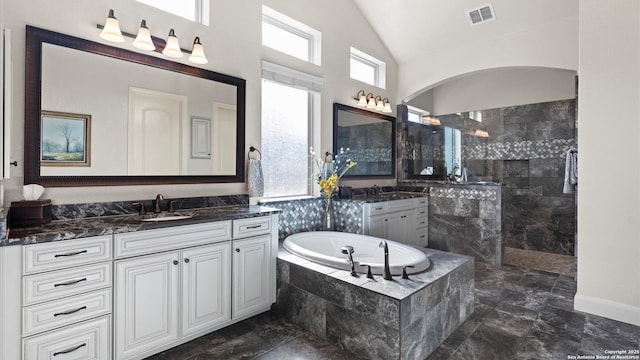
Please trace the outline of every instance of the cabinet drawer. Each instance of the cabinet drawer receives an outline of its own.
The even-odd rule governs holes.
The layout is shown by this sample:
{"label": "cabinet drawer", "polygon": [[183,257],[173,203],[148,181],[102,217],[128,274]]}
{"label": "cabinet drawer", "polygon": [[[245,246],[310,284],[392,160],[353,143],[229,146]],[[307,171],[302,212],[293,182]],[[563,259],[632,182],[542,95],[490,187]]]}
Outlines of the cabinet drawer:
{"label": "cabinet drawer", "polygon": [[110,235],[62,241],[23,246],[23,273],[27,274],[51,270],[60,269],[66,267],[95,263],[99,261],[110,260],[112,256],[112,250],[111,243],[112,239]]}
{"label": "cabinet drawer", "polygon": [[263,234],[267,234],[271,232],[271,217],[257,217],[255,218],[251,218],[236,220],[233,221],[233,235],[234,239],[249,237]]}
{"label": "cabinet drawer", "polygon": [[166,228],[119,234],[115,234],[115,257],[119,258],[156,252],[171,250],[193,246],[223,241],[231,239],[231,221],[218,222],[190,225],[170,227]]}
{"label": "cabinet drawer", "polygon": [[106,360],[111,359],[111,339],[110,335],[111,321],[110,316],[106,316],[95,319],[68,327],[23,339],[24,359],[35,360],[89,360],[102,359]]}
{"label": "cabinet drawer", "polygon": [[103,290],[44,303],[30,306],[23,309],[23,335],[27,336],[42,332],[92,318],[111,313],[111,289],[103,289]]}
{"label": "cabinet drawer", "polygon": [[23,277],[23,301],[24,305],[28,305],[72,295],[78,294],[111,286],[112,280],[111,262],[106,262],[99,264],[72,268],[27,276]]}
{"label": "cabinet drawer", "polygon": [[373,203],[369,204],[369,215],[374,215],[383,214],[387,212],[387,207],[385,202],[379,202],[377,203]]}

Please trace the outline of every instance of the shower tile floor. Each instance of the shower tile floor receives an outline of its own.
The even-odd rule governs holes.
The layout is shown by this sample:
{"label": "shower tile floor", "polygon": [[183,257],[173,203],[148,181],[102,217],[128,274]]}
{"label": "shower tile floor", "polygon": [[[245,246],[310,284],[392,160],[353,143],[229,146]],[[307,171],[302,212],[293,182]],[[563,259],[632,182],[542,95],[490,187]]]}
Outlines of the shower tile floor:
{"label": "shower tile floor", "polygon": [[[604,350],[640,350],[640,327],[572,310],[576,284],[572,276],[539,271],[510,265],[499,267],[484,263],[475,263],[475,312],[448,339],[429,356],[426,360],[499,359],[567,359],[569,355],[605,355]],[[305,360],[328,359],[355,359],[355,355],[344,351],[325,340],[303,330],[271,313],[265,313],[205,336],[183,345],[153,356],[148,359],[192,360],[199,359],[287,359]]]}

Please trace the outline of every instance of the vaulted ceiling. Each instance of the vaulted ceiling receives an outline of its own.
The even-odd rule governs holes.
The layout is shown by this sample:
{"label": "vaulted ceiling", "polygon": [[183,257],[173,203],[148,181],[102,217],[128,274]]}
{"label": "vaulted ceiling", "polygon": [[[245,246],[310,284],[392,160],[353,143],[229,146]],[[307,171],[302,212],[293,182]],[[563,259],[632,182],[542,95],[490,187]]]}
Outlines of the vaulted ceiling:
{"label": "vaulted ceiling", "polygon": [[[409,62],[413,59],[452,47],[458,47],[477,42],[500,37],[508,33],[515,33],[578,14],[577,2],[569,0],[398,0],[353,0],[373,27],[382,41],[400,65]],[[495,20],[472,26],[467,19],[467,11],[490,3],[494,6]]]}
{"label": "vaulted ceiling", "polygon": [[[545,31],[568,18],[576,18],[578,13],[578,0],[353,0],[397,62],[402,81],[403,69],[412,69],[418,61],[439,54],[455,52],[460,53],[459,49],[470,48],[477,52],[479,44],[499,43],[506,38],[517,38],[521,34],[544,33],[544,37],[551,37]],[[488,4],[492,4],[495,14],[495,20],[471,26],[467,18],[468,11]],[[543,51],[545,44],[531,44]],[[470,52],[469,56],[475,55]]]}

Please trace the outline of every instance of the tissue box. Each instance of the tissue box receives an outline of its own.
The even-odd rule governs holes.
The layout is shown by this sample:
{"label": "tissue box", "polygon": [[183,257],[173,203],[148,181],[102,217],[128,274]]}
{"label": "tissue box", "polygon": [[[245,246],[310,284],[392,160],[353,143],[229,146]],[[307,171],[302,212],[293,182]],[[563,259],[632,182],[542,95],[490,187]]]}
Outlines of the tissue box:
{"label": "tissue box", "polygon": [[51,221],[52,217],[51,199],[41,199],[41,200],[17,201],[11,203],[9,218],[10,227],[22,227],[37,226],[45,224]]}

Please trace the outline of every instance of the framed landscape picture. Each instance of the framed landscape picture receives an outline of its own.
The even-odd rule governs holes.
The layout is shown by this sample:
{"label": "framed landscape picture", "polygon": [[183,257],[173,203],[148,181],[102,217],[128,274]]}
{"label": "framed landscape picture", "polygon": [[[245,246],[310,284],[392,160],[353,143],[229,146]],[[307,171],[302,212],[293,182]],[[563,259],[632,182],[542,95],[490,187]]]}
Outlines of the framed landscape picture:
{"label": "framed landscape picture", "polygon": [[90,166],[90,145],[91,115],[68,113],[42,110],[41,115],[41,166]]}

